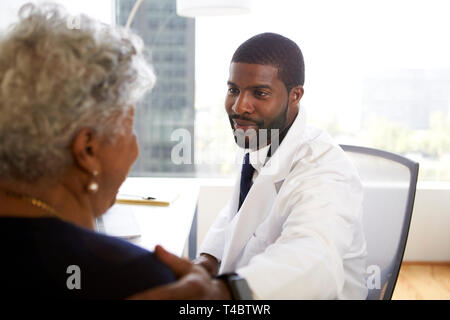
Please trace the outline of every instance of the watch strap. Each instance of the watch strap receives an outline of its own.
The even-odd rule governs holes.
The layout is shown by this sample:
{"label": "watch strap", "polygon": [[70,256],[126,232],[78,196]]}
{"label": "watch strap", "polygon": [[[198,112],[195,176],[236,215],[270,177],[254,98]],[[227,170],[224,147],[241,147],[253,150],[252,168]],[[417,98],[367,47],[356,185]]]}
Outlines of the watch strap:
{"label": "watch strap", "polygon": [[[246,298],[243,299],[251,299],[253,298],[248,298],[250,290],[248,287],[246,280],[238,274],[236,273],[225,273],[216,277],[216,279],[223,280],[227,286],[231,294],[231,296],[233,300],[242,300],[244,295],[248,297]],[[247,294],[241,293],[239,288],[236,284],[239,282],[245,282],[245,286],[247,290],[245,290]]]}

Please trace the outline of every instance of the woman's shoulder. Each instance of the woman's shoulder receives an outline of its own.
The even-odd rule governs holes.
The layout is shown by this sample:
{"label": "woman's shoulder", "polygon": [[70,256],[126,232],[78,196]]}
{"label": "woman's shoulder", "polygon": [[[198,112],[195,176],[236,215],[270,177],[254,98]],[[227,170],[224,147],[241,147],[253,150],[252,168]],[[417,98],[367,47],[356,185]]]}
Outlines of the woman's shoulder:
{"label": "woman's shoulder", "polygon": [[16,235],[22,238],[26,234],[36,245],[41,243],[44,247],[48,242],[52,242],[52,247],[73,247],[72,254],[87,254],[96,252],[99,259],[107,257],[109,258],[115,258],[119,261],[126,259],[133,259],[143,255],[147,255],[151,252],[124,240],[102,234],[56,218],[1,218],[1,224],[11,236]]}

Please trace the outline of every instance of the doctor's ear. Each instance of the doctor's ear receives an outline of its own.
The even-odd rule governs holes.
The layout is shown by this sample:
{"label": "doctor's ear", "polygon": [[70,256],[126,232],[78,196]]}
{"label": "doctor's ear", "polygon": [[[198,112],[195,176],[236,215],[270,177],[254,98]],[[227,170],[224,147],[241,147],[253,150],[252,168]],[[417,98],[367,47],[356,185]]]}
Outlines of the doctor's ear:
{"label": "doctor's ear", "polygon": [[303,95],[304,91],[303,86],[299,85],[291,89],[290,94],[290,98],[289,96],[290,103],[294,104],[298,104]]}

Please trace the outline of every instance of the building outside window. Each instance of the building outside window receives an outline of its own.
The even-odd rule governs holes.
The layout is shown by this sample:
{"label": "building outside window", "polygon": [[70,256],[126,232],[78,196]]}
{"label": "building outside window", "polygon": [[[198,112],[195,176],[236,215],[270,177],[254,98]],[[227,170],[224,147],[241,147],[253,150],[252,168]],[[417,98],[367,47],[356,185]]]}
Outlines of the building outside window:
{"label": "building outside window", "polygon": [[[147,94],[137,108],[135,124],[140,147],[140,155],[131,171],[131,175],[138,176],[156,176],[160,175],[171,176],[193,176],[195,172],[195,164],[174,165],[171,158],[171,152],[177,141],[172,141],[171,136],[174,131],[181,128],[186,130],[194,138],[195,109],[194,90],[195,80],[195,20],[176,15],[176,0],[144,0],[141,5],[130,27],[140,35],[150,50],[149,54],[157,77],[157,82],[151,93]],[[135,2],[134,0],[115,0],[116,24],[125,25]],[[190,149],[194,150],[194,139],[191,139]]]}

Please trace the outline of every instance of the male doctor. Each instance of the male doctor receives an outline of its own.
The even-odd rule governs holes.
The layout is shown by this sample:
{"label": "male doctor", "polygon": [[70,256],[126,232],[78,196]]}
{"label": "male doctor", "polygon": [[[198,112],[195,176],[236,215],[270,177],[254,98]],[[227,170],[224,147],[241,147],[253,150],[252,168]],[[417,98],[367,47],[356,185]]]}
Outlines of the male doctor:
{"label": "male doctor", "polygon": [[264,33],[252,37],[239,47],[232,58],[225,106],[236,141],[241,148],[250,151],[245,154],[241,174],[237,180],[231,200],[220,213],[207,234],[200,250],[200,256],[192,263],[177,257],[157,246],[155,254],[172,268],[179,279],[176,283],[148,291],[131,298],[142,299],[225,299],[242,297],[243,280],[257,299],[366,299],[367,291],[364,279],[366,248],[361,221],[362,187],[357,172],[341,148],[323,131],[305,126],[306,112],[299,104],[304,92],[304,64],[301,50],[294,42],[278,34]]}
{"label": "male doctor", "polygon": [[361,221],[362,197],[362,188],[357,172],[341,148],[323,131],[305,126],[306,112],[299,104],[304,92],[304,63],[301,50],[294,42],[278,34],[264,33],[252,37],[239,47],[232,58],[225,106],[236,141],[240,147],[250,149],[244,158],[241,174],[236,183],[231,200],[218,216],[208,232],[200,250],[201,254],[194,262],[206,268],[211,275],[236,273],[245,279],[256,298],[267,299],[365,299],[367,294],[364,277],[366,248]]}

